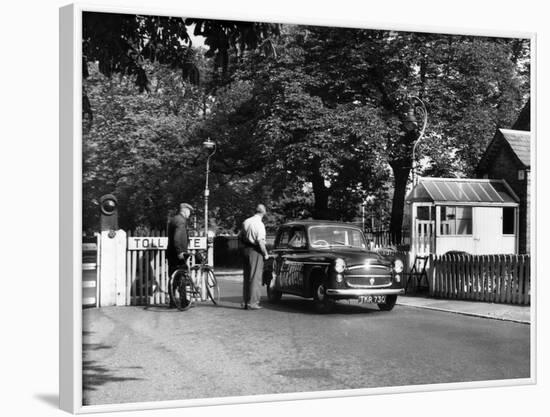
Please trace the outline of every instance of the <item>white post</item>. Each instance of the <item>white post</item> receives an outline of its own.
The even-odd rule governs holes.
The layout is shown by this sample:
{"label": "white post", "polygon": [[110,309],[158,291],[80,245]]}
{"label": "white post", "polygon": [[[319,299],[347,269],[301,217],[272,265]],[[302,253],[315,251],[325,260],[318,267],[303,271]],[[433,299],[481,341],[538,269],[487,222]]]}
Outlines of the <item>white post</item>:
{"label": "white post", "polygon": [[437,254],[438,248],[437,239],[438,239],[441,221],[441,206],[436,205],[435,207],[436,213],[436,217],[434,227],[434,232],[433,236],[434,248],[432,252],[435,257]]}
{"label": "white post", "polygon": [[96,261],[96,299],[95,308],[100,307],[100,285],[101,279],[100,275],[101,257],[101,237],[100,233],[95,232],[97,248]]}
{"label": "white post", "polygon": [[213,237],[211,243],[209,238],[207,241],[207,253],[208,265],[213,266],[214,266],[214,248]]}
{"label": "white post", "polygon": [[411,230],[410,232],[411,236],[411,250],[413,258],[418,252],[418,245],[419,245],[418,241],[417,218],[417,205],[414,201],[411,204],[411,226],[410,224]]}
{"label": "white post", "polygon": [[127,243],[126,232],[121,229],[116,231],[102,231],[100,237],[100,256],[101,262],[99,276],[100,296],[99,307],[110,306],[122,306],[126,305],[126,255]]}

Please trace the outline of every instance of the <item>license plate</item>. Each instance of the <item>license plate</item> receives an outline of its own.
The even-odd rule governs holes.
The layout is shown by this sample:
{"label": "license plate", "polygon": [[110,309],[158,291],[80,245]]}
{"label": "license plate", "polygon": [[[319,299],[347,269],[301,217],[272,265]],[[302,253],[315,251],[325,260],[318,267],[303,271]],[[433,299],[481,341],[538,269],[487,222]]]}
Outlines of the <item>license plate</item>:
{"label": "license plate", "polygon": [[386,301],[386,296],[384,295],[368,295],[366,296],[360,296],[359,298],[359,302],[362,303],[385,303]]}

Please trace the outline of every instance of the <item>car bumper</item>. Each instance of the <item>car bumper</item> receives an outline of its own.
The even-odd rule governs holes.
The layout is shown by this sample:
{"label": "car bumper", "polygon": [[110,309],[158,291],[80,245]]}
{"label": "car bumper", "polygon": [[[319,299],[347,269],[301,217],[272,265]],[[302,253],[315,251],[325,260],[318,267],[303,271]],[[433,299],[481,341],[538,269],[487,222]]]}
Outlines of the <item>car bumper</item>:
{"label": "car bumper", "polygon": [[405,289],[401,288],[399,289],[326,289],[326,295],[333,296],[358,297],[370,295],[398,295],[405,294]]}

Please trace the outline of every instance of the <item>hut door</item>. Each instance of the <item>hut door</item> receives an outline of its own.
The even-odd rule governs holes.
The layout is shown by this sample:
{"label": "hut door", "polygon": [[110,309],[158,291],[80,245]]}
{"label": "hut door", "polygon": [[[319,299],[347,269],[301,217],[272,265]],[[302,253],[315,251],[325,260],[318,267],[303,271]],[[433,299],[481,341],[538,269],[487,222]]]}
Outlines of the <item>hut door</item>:
{"label": "hut door", "polygon": [[416,219],[415,223],[415,236],[416,234],[415,244],[416,248],[415,253],[419,255],[429,254],[433,252],[434,246],[434,236],[435,222],[431,220],[420,220]]}
{"label": "hut door", "polygon": [[435,250],[434,243],[435,221],[436,215],[435,206],[431,204],[420,203],[415,206],[413,213],[413,225],[414,229],[412,235],[413,239],[412,244],[414,252],[419,255],[431,254]]}
{"label": "hut door", "polygon": [[502,207],[476,207],[474,210],[474,224],[473,237],[475,254],[491,254],[506,253],[502,247]]}

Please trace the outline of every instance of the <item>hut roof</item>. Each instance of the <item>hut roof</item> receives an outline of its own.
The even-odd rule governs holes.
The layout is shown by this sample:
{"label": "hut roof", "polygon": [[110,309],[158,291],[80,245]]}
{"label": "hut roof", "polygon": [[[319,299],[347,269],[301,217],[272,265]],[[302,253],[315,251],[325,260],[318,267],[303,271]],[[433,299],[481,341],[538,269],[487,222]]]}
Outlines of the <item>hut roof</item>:
{"label": "hut roof", "polygon": [[406,202],[430,202],[442,204],[447,204],[451,203],[459,205],[491,205],[514,206],[518,205],[519,199],[504,180],[488,179],[474,179],[466,178],[462,179],[452,178],[421,178],[417,184],[406,197]]}

